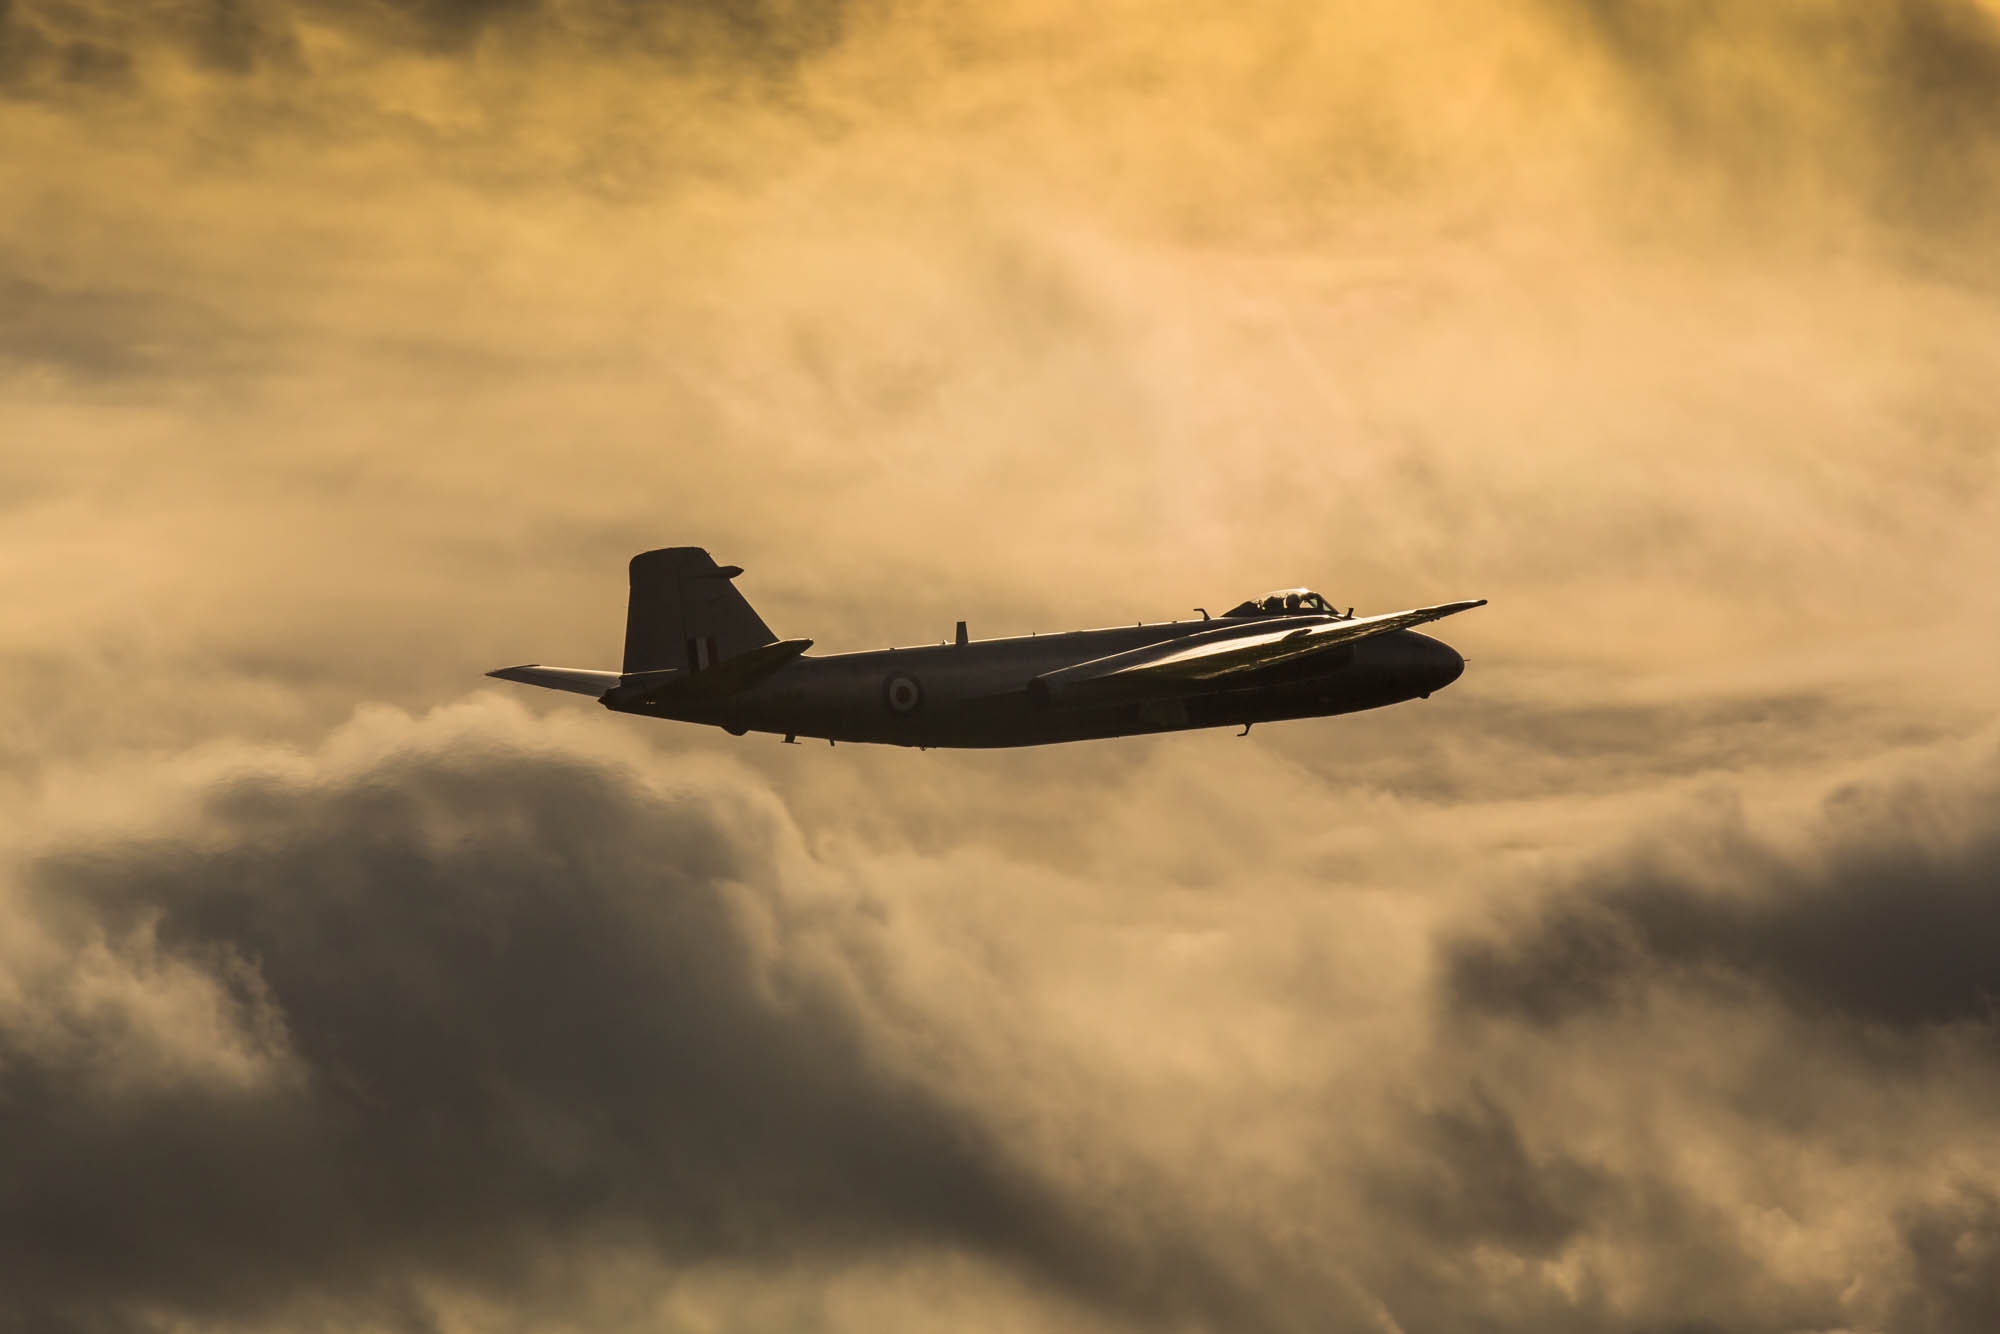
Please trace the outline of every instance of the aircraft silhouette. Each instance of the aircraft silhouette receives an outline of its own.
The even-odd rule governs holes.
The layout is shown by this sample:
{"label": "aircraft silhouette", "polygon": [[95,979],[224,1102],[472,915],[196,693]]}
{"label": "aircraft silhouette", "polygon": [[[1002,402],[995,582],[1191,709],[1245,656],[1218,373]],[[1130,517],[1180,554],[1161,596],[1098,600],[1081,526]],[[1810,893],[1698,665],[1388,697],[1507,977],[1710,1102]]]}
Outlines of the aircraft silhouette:
{"label": "aircraft silhouette", "polygon": [[1011,747],[1230,725],[1348,713],[1426,696],[1459,678],[1465,664],[1457,651],[1410,628],[1484,604],[1484,598],[1358,618],[1305,588],[1289,589],[1251,599],[1215,617],[973,641],[961,620],[953,643],[808,657],[812,639],[778,639],[733,585],[742,568],[717,565],[701,547],[676,547],[644,552],[632,559],[623,669],[619,672],[527,665],[491,671],[491,677],[593,696],[613,711],[785,736],[930,747]]}

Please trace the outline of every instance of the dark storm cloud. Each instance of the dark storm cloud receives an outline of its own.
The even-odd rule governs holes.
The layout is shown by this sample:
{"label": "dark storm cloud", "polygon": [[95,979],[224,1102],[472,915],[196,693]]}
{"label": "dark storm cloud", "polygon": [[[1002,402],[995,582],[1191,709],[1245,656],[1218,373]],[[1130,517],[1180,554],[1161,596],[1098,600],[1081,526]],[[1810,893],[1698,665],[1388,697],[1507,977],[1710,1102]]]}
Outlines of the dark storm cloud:
{"label": "dark storm cloud", "polygon": [[658,5],[612,0],[560,3],[550,0],[173,0],[140,8],[105,3],[57,3],[50,0],[0,0],[0,91],[55,100],[93,90],[128,90],[143,83],[144,62],[155,49],[179,51],[207,70],[236,76],[275,66],[296,77],[307,72],[298,36],[301,21],[332,28],[385,49],[463,57],[487,36],[532,46],[545,43],[587,52],[642,52],[674,63],[720,56],[748,64],[781,66],[830,46],[843,32],[845,0],[688,0]]}
{"label": "dark storm cloud", "polygon": [[363,6],[304,0],[314,13],[335,22],[365,24],[373,31],[446,48],[461,47],[488,31],[557,37],[586,47],[642,51],[667,61],[717,55],[779,64],[815,53],[839,39],[849,0],[666,0],[662,3],[609,0],[563,3],[558,0],[431,0]]}
{"label": "dark storm cloud", "polygon": [[131,57],[123,47],[63,23],[61,14],[53,15],[19,0],[0,0],[0,92],[19,97],[50,97],[77,90],[126,88],[132,79]]}
{"label": "dark storm cloud", "polygon": [[246,74],[261,66],[275,63],[298,69],[299,50],[289,15],[281,5],[259,4],[257,0],[211,0],[191,9],[182,21],[178,34],[198,60],[207,67],[236,74]]}
{"label": "dark storm cloud", "polygon": [[[1778,180],[1803,167],[1837,179],[1857,170],[1881,212],[1913,221],[1984,224],[1983,211],[2000,182],[2000,20],[1972,0],[1851,0],[1836,4],[1719,5],[1685,0],[1557,0],[1614,57],[1674,141],[1711,163],[1726,166],[1747,184],[1759,176]],[[1858,145],[1864,161],[1848,156]]]}
{"label": "dark storm cloud", "polygon": [[0,377],[12,371],[52,370],[88,382],[181,375],[221,376],[269,363],[273,348],[204,305],[162,292],[57,284],[22,274],[6,276],[7,258],[0,254]]}
{"label": "dark storm cloud", "polygon": [[[1389,1242],[1361,1265],[1405,1329],[1620,1331],[1624,1334],[1657,1334],[1671,1330],[1791,1331],[1842,1327],[1839,1285],[1789,1281],[1766,1270],[1737,1233],[1739,1219],[1703,1199],[1658,1156],[1576,1151],[1549,1127],[1563,1123],[1561,1109],[1535,1096],[1483,1086],[1489,1075],[1477,1054],[1457,1047],[1447,1031],[1441,1044],[1440,1089],[1428,1104],[1399,1109],[1400,1131],[1365,1173],[1368,1224]],[[1643,1256],[1641,1289],[1621,1285],[1617,1256]],[[1546,1074],[1559,1082],[1578,1077],[1577,1057],[1559,1057]]]}
{"label": "dark storm cloud", "polygon": [[83,3],[50,3],[45,0],[0,0],[0,91],[55,100],[92,90],[128,91],[136,85],[139,61],[148,46],[163,40],[184,50],[206,67],[243,74],[264,60],[296,52],[285,7],[246,0],[173,0],[143,8]]}
{"label": "dark storm cloud", "polygon": [[[1390,1236],[1377,1282],[1406,1328],[1669,1330],[1891,1329],[1949,1334],[1993,1327],[2000,1228],[1988,1155],[1969,1153],[1962,1136],[1988,1119],[2000,976],[2000,756],[1990,739],[1928,749],[1917,762],[1839,787],[1804,817],[1759,822],[1736,808],[1673,822],[1474,938],[1463,923],[1446,923],[1424,1091],[1367,1174],[1372,1211]],[[1816,1229],[1852,1251],[1846,1264],[1799,1264],[1777,1239]],[[1875,1202],[1845,1224],[1815,1215],[1841,1194]],[[1602,1133],[1608,1107],[1622,1128]]]}
{"label": "dark storm cloud", "polygon": [[1609,1183],[1588,1165],[1562,1155],[1543,1160],[1531,1155],[1512,1116],[1484,1093],[1474,1092],[1459,1105],[1413,1113],[1410,1123],[1418,1167],[1405,1172],[1384,1171],[1378,1175],[1375,1192],[1383,1206],[1397,1210],[1436,1245],[1501,1244],[1514,1253],[1544,1257],[1554,1254],[1581,1231],[1608,1194]]}
{"label": "dark storm cloud", "polygon": [[1450,1003],[1458,1011],[1522,1016],[1542,1025],[1605,1010],[1661,984],[1766,990],[1805,1018],[1829,1017],[1899,1031],[1963,1024],[1992,1025],[2000,1011],[2000,764],[1987,756],[1965,793],[1917,784],[1843,791],[1829,801],[1807,851],[1783,851],[1727,822],[1691,828],[1636,856],[1630,864],[1553,895],[1528,919],[1489,939],[1460,941],[1448,950],[1445,974]]}
{"label": "dark storm cloud", "polygon": [[296,74],[302,69],[293,7],[281,0],[166,0],[143,7],[39,0],[0,0],[0,93],[54,102],[85,100],[92,94],[133,92],[144,84],[145,62],[156,48],[182,52],[203,70],[242,76],[270,66]]}
{"label": "dark storm cloud", "polygon": [[540,14],[550,8],[540,0],[371,0],[365,3],[311,5],[313,12],[339,23],[421,38],[428,44],[447,48],[465,45],[493,25]]}
{"label": "dark storm cloud", "polygon": [[[21,902],[60,941],[69,969],[27,981],[30,1020],[0,1025],[0,1283],[9,1312],[44,1311],[85,1324],[133,1309],[240,1315],[320,1293],[394,1322],[406,1281],[430,1273],[505,1289],[541,1250],[609,1228],[636,1235],[668,1261],[855,1255],[893,1241],[973,1250],[1033,1270],[1060,1287],[1089,1286],[1090,1245],[1063,1210],[976,1120],[884,1061],[840,978],[843,922],[818,920],[780,903],[771,821],[744,792],[661,797],[602,761],[414,741],[404,751],[339,776],[243,777],[214,786],[194,824],[176,835],[50,853],[26,868]],[[117,960],[119,976],[214,992],[233,1038],[182,1062],[146,1055],[133,1009],[63,1001],[89,960]],[[834,942],[826,969],[804,964],[815,940]],[[201,1032],[184,1014],[161,1031]]]}
{"label": "dark storm cloud", "polygon": [[1909,1211],[1904,1218],[1903,1238],[1911,1264],[1911,1285],[1897,1313],[1894,1328],[1933,1331],[1937,1334],[1985,1334],[2000,1327],[2000,1196],[1980,1187],[1966,1186],[1950,1201]]}

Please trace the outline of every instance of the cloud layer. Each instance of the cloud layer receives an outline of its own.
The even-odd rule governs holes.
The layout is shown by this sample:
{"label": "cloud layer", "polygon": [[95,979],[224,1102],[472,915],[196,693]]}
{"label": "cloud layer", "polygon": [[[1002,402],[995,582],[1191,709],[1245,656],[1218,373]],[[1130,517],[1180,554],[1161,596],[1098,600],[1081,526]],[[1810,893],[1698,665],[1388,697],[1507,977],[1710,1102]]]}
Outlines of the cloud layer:
{"label": "cloud layer", "polygon": [[[1776,821],[1765,835],[1698,812],[1529,899],[1478,937],[1435,903],[1409,924],[1441,943],[1435,992],[1377,991],[1382,1054],[1352,1068],[1319,1035],[1366,1043],[1365,1004],[1283,987],[1298,1019],[1237,1103],[1210,1090],[1163,1104],[1173,1064],[1192,1090],[1222,1077],[1228,1062],[1191,1053],[1080,1064],[1082,1040],[1036,1031],[1069,980],[966,957],[1014,949],[1002,935],[911,931],[929,908],[902,859],[815,856],[783,805],[744,772],[697,759],[665,770],[615,735],[550,727],[489,700],[414,720],[385,712],[358,719],[309,756],[234,751],[106,778],[131,809],[18,850],[6,893],[7,1004],[0,1017],[10,1131],[0,1216],[14,1319],[66,1328],[263,1327],[330,1318],[340,1328],[451,1328],[484,1303],[615,1328],[590,1275],[635,1264],[671,1291],[745,1269],[781,1286],[901,1258],[1012,1290],[987,1315],[1093,1328],[1485,1328],[1976,1329],[1989,1303],[1999,1171],[1970,1151],[1999,1084],[1990,1007],[1993,748],[1930,753],[1922,780],[1880,774],[1836,791],[1815,823]],[[934,984],[940,969],[982,978],[993,995],[955,998]],[[1102,956],[1100,982],[1147,986],[1148,966]],[[842,1329],[871,1317],[822,1296],[817,1324]],[[1261,922],[1222,941],[1233,956],[1266,947]],[[1255,1034],[1254,1006],[1205,1027]],[[921,1322],[906,1294],[889,1319]]]}

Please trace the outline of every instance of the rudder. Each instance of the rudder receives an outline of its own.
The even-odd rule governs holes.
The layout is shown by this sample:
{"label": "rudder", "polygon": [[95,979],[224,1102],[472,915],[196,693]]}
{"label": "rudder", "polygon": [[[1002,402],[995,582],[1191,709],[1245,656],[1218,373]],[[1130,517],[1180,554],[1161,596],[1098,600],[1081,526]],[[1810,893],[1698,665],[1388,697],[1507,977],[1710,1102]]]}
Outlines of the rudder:
{"label": "rudder", "polygon": [[672,668],[700,670],[778,639],[730,582],[743,571],[738,566],[718,566],[704,548],[677,547],[643,552],[631,559],[629,570],[630,587],[623,670],[626,674]]}

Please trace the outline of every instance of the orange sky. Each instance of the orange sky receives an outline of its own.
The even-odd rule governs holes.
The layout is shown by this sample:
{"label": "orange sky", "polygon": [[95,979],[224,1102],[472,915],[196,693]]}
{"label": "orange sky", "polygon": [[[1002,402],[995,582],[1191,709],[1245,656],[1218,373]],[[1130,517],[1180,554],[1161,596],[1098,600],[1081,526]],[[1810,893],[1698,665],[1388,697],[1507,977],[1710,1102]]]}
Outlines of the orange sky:
{"label": "orange sky", "polygon": [[[0,12],[0,1126],[0,1316],[27,1329],[1147,1329],[1976,1331],[2000,1318],[2000,1156],[1992,1148],[2000,531],[2000,15],[1987,0],[1172,5],[616,4],[606,0],[109,4],[17,0]],[[830,650],[1167,617],[1298,582],[1369,611],[1486,596],[1446,634],[1472,665],[1436,700],[1357,717],[990,755],[792,748],[634,720],[482,680],[507,662],[615,666],[630,553],[681,542],[709,547],[775,629]]]}

